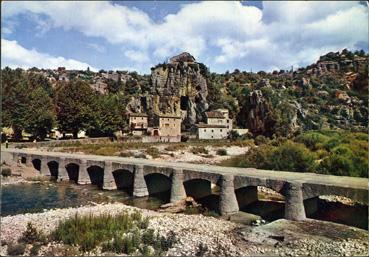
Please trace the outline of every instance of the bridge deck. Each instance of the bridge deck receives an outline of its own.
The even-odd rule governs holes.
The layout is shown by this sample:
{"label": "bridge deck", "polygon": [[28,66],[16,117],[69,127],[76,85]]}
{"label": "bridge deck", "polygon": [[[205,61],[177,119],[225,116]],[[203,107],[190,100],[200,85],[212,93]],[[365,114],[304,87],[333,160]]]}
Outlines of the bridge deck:
{"label": "bridge deck", "polygon": [[120,163],[140,165],[146,165],[160,167],[178,168],[210,173],[225,174],[230,174],[240,176],[260,178],[279,180],[283,180],[287,182],[301,182],[308,183],[341,187],[356,189],[360,189],[369,190],[369,178],[363,178],[327,175],[311,173],[304,173],[281,171],[267,170],[263,170],[251,168],[245,168],[225,167],[213,165],[196,164],[177,162],[172,162],[149,160],[145,159],[104,156],[95,155],[75,154],[59,152],[53,152],[18,149],[1,149],[2,152],[14,153],[12,152],[27,154],[56,157],[61,157],[99,161],[111,161]]}

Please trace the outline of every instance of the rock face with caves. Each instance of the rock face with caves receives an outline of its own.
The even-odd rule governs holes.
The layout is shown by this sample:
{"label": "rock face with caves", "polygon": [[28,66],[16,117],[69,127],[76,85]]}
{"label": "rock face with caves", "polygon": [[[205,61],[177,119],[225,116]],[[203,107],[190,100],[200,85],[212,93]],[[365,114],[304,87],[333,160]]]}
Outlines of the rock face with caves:
{"label": "rock face with caves", "polygon": [[168,114],[182,117],[182,129],[191,129],[195,123],[203,120],[203,114],[208,108],[207,98],[208,92],[205,74],[205,65],[196,62],[194,57],[187,52],[171,58],[169,63],[160,64],[153,68],[151,74],[151,87],[149,92],[139,98],[133,98],[127,106],[127,112],[141,112],[149,114],[149,126],[152,121],[153,114]]}

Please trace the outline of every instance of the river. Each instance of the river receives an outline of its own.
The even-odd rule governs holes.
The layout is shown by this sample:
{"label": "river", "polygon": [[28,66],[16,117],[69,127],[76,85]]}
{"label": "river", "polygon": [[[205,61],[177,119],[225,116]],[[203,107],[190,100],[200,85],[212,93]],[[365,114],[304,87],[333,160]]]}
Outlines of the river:
{"label": "river", "polygon": [[[1,191],[1,216],[13,215],[17,214],[26,213],[41,212],[48,209],[74,207],[95,203],[120,202],[133,206],[146,209],[156,210],[163,204],[169,202],[169,192],[148,197],[138,198],[133,198],[126,191],[115,190],[109,191],[100,189],[96,186],[92,185],[78,185],[71,183],[58,183],[50,181],[51,182],[33,183],[25,183],[3,186]],[[366,229],[368,225],[368,210],[367,206],[359,205],[350,206],[339,203],[327,202],[323,200],[319,200],[319,211],[309,216],[311,218],[335,222]],[[271,221],[282,218],[284,214],[284,203],[270,201],[260,200],[249,205],[241,211],[259,215],[267,221]],[[219,199],[219,195],[212,195],[199,200],[207,209],[203,209],[190,213],[216,213]]]}

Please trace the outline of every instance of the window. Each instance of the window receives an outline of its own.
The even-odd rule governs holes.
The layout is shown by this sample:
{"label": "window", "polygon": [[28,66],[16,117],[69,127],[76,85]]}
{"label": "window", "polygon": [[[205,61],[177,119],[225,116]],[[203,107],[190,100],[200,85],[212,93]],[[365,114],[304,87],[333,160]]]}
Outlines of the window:
{"label": "window", "polygon": [[229,123],[229,120],[227,118],[227,123]]}
{"label": "window", "polygon": [[204,129],[204,132],[206,132],[206,129]]}
{"label": "window", "polygon": [[214,131],[215,130],[211,130],[212,134]]}
{"label": "window", "polygon": [[222,132],[222,129],[220,129],[220,132]]}
{"label": "window", "polygon": [[210,137],[213,138],[213,136]]}

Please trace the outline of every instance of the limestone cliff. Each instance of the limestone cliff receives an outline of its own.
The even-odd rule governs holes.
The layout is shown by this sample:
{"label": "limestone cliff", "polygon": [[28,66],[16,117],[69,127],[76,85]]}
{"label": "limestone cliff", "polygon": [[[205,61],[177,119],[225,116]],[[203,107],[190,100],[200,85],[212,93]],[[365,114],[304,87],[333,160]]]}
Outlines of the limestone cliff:
{"label": "limestone cliff", "polygon": [[203,119],[203,113],[208,109],[208,104],[206,99],[208,92],[206,79],[202,71],[201,64],[197,63],[193,57],[187,53],[183,53],[171,58],[169,63],[160,64],[153,68],[151,74],[150,91],[140,97],[140,99],[134,98],[127,106],[127,111],[132,112],[145,112],[149,114],[170,114],[181,116],[183,120],[182,124],[184,129],[189,129],[196,123]]}

